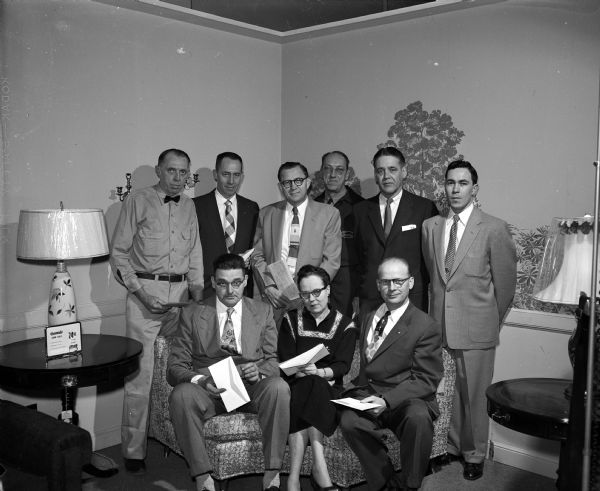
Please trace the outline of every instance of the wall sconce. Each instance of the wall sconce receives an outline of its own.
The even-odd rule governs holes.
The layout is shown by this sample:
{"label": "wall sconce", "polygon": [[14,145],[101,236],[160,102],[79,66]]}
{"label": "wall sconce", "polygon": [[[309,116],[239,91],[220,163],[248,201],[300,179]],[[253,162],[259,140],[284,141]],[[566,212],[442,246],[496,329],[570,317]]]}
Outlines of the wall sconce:
{"label": "wall sconce", "polygon": [[[123,192],[123,186],[116,186],[116,194],[121,202],[130,194],[132,188],[131,181],[133,175],[129,172],[125,174],[126,179],[125,192]],[[193,189],[199,181],[199,174],[195,173],[187,178],[185,186],[186,189]]]}

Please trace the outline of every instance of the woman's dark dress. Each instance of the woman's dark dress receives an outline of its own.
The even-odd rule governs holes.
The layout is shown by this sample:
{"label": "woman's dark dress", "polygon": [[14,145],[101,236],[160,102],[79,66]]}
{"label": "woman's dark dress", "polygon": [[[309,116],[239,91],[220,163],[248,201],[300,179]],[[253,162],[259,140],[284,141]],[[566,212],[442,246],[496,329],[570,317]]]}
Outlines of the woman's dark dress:
{"label": "woman's dark dress", "polygon": [[327,436],[332,435],[337,425],[336,406],[329,400],[338,398],[342,388],[342,378],[350,369],[357,337],[357,331],[351,319],[334,310],[317,326],[314,317],[305,308],[285,313],[281,326],[278,342],[279,360],[284,361],[299,355],[322,342],[331,353],[316,363],[317,369],[330,368],[333,372],[333,385],[325,379],[316,375],[311,375],[298,378],[294,376],[286,377],[291,390],[290,415],[290,433],[294,433],[308,427],[313,426]]}

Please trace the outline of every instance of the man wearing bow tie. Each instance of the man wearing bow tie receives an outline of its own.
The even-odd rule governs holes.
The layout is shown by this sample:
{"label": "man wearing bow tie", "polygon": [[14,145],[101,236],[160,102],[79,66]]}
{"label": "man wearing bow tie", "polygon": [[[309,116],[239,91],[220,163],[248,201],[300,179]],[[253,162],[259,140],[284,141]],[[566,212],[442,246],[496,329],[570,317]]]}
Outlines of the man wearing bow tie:
{"label": "man wearing bow tie", "polygon": [[[441,345],[442,340],[441,327],[434,319],[417,308],[409,300],[409,292],[416,283],[407,261],[396,257],[389,257],[378,266],[376,284],[383,303],[363,319],[360,331],[360,372],[343,395],[378,404],[375,408],[364,411],[342,410],[340,426],[345,438],[359,460],[365,474],[369,490],[410,490],[419,488],[428,468],[433,439],[433,421],[440,414],[436,399],[436,390],[442,378],[443,372]],[[390,428],[401,441],[402,475],[396,475],[382,438],[384,428]]]}
{"label": "man wearing bow tie", "polygon": [[145,472],[146,438],[148,421],[149,399],[154,359],[153,344],[158,333],[168,336],[175,334],[179,321],[179,308],[171,304],[189,301],[189,297],[196,301],[202,299],[203,271],[202,251],[193,201],[182,194],[190,168],[190,159],[186,153],[177,149],[168,149],[160,154],[155,170],[159,180],[156,185],[132,192],[124,201],[112,239],[111,264],[116,279],[127,288],[126,319],[126,335],[141,342],[143,346],[139,370],[125,380],[125,389],[122,426],[122,450],[126,468],[129,472],[139,474]]}

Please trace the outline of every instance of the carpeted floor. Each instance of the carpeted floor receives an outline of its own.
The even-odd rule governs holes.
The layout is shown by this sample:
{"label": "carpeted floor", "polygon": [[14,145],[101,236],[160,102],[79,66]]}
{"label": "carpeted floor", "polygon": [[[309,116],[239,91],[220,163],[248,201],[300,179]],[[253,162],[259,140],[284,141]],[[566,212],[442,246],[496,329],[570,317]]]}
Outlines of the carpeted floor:
{"label": "carpeted floor", "polygon": [[[184,460],[172,452],[166,459],[163,455],[162,446],[154,440],[149,440],[147,462],[147,473],[143,476],[131,476],[123,469],[119,445],[103,449],[95,459],[98,466],[102,466],[102,456],[115,461],[120,468],[119,473],[112,477],[105,479],[86,477],[83,487],[83,491],[150,491],[157,490],[174,491],[193,490],[194,486],[191,480]],[[484,477],[474,482],[465,481],[462,477],[462,467],[459,462],[455,462],[436,473],[426,477],[421,488],[422,491],[555,491],[554,480],[505,465],[486,460]],[[45,491],[47,487],[44,478],[29,475],[9,468],[4,478],[4,491]],[[261,476],[247,476],[230,480],[228,491],[261,491]],[[304,479],[302,483],[303,491],[311,490],[309,479]],[[351,491],[367,491],[365,484],[353,487]],[[282,479],[282,490],[285,490],[285,475]]]}

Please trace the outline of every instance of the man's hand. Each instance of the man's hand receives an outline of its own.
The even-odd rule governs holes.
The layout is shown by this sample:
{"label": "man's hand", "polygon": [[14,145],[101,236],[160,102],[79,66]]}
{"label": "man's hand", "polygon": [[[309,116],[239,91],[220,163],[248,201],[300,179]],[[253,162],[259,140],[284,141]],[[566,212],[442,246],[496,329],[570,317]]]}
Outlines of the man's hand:
{"label": "man's hand", "polygon": [[238,365],[238,367],[240,370],[240,374],[242,378],[252,384],[257,383],[260,379],[260,373],[258,367],[254,362]]}
{"label": "man's hand", "polygon": [[197,384],[204,388],[208,392],[210,397],[216,398],[220,398],[220,394],[227,390],[223,388],[218,388],[214,385],[214,381],[212,376],[206,376],[201,379]]}
{"label": "man's hand", "polygon": [[286,296],[274,286],[267,286],[264,291],[266,297],[273,307],[277,309],[286,307],[288,300]]}
{"label": "man's hand", "polygon": [[361,402],[368,403],[374,403],[379,405],[380,407],[375,408],[368,410],[369,413],[377,416],[381,414],[385,410],[387,406],[385,400],[382,398],[373,395],[365,398],[361,400]]}
{"label": "man's hand", "polygon": [[169,310],[169,309],[159,298],[149,294],[145,290],[143,286],[142,288],[138,289],[134,294],[140,301],[144,305],[147,310],[154,314],[160,314],[165,312]]}
{"label": "man's hand", "polygon": [[197,286],[189,286],[188,290],[192,299],[196,302],[201,302],[201,301],[203,297],[203,287],[199,285],[195,285]]}

